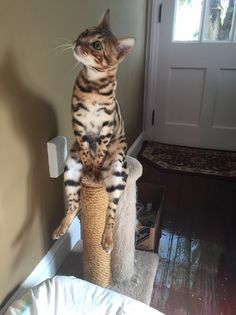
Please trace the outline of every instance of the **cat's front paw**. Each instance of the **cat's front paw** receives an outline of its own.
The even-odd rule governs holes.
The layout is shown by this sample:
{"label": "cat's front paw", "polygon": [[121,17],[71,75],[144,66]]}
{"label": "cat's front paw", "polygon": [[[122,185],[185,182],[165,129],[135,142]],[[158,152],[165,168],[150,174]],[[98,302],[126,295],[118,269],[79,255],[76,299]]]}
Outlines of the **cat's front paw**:
{"label": "cat's front paw", "polygon": [[108,254],[110,254],[113,248],[113,242],[112,237],[104,232],[102,239],[101,245],[104,251]]}
{"label": "cat's front paw", "polygon": [[56,229],[55,229],[52,235],[52,239],[55,240],[56,240],[63,236],[66,232],[68,228],[66,226],[62,225],[61,225]]}

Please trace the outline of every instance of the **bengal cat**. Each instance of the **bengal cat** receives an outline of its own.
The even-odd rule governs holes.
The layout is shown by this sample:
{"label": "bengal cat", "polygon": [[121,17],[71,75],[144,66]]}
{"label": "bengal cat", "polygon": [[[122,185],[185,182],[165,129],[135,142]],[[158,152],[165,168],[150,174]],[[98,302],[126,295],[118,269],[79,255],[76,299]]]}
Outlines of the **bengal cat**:
{"label": "bengal cat", "polygon": [[126,152],[127,146],[124,128],[124,123],[121,114],[119,105],[116,99],[116,88],[117,84],[116,75],[119,64],[132,49],[136,40],[132,38],[117,39],[112,33],[110,29],[110,13],[108,9],[105,13],[98,26],[87,29],[76,40],[74,46],[74,57],[84,65],[75,82],[72,98],[72,121],[75,138],[76,140],[71,149],[67,159],[64,174],[64,181],[67,204],[67,212],[59,227],[53,232],[53,239],[57,239],[64,235],[73,219],[80,209],[80,192],[81,188],[80,179],[83,172],[91,173],[98,179],[102,180],[106,188],[109,198],[109,202],[106,217],[105,226],[101,242],[103,249],[108,253],[112,252],[113,241],[112,241],[116,210],[120,198],[124,190],[128,174],[126,158]]}

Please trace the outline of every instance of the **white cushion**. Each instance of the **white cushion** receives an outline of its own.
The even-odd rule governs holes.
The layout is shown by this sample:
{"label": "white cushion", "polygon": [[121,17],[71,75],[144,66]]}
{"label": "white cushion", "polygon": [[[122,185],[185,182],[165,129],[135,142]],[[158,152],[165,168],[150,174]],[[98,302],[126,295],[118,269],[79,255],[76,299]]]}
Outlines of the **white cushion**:
{"label": "white cushion", "polygon": [[62,276],[58,276],[47,280],[35,287],[29,290],[23,295],[21,299],[17,300],[10,306],[5,314],[10,315],[27,315],[31,314],[36,315],[102,315],[140,315],[161,315],[162,313],[142,303],[128,297],[107,289],[104,289],[88,282],[74,277]]}

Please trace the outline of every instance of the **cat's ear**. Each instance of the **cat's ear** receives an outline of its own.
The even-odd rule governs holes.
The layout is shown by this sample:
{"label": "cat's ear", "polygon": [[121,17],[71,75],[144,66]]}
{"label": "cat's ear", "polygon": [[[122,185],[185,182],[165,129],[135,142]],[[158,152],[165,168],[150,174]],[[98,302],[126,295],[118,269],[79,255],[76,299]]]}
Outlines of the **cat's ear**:
{"label": "cat's ear", "polygon": [[104,29],[110,29],[110,9],[107,9],[99,21],[98,27]]}
{"label": "cat's ear", "polygon": [[117,59],[120,61],[122,61],[126,56],[126,55],[130,53],[135,44],[135,39],[133,38],[123,38],[118,40],[118,45],[117,50],[118,48],[118,55]]}

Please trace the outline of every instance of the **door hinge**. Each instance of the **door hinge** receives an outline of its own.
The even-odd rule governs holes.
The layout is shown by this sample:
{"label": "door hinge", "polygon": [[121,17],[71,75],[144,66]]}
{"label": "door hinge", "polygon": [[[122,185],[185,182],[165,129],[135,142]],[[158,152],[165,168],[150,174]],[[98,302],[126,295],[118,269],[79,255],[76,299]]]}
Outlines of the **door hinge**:
{"label": "door hinge", "polygon": [[154,125],[155,121],[155,110],[153,110],[152,113],[152,127]]}
{"label": "door hinge", "polygon": [[163,3],[159,4],[158,17],[158,23],[161,23],[162,15],[162,4]]}

